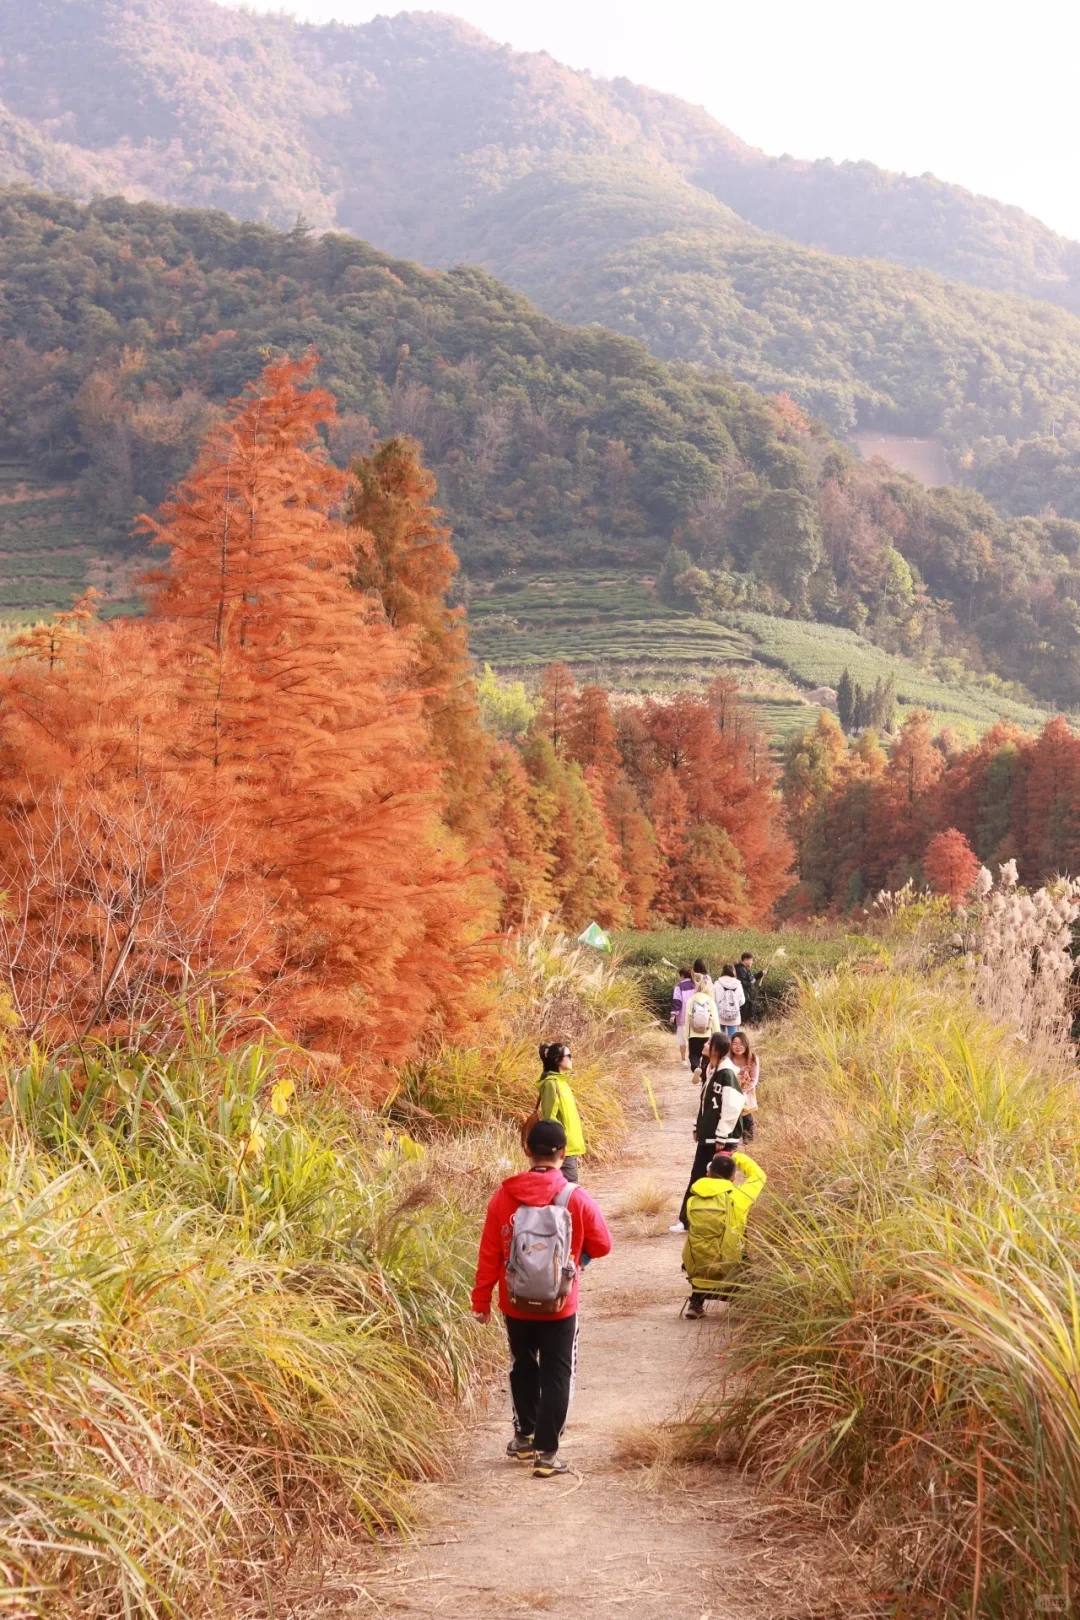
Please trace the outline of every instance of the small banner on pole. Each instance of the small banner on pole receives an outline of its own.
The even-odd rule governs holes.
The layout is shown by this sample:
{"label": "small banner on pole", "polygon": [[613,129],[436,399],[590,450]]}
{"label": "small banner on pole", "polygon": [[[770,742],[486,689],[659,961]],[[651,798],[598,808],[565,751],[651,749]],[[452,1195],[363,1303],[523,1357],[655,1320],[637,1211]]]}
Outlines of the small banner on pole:
{"label": "small banner on pole", "polygon": [[602,951],[612,951],[611,942],[608,935],[593,921],[578,938],[578,942],[592,947]]}

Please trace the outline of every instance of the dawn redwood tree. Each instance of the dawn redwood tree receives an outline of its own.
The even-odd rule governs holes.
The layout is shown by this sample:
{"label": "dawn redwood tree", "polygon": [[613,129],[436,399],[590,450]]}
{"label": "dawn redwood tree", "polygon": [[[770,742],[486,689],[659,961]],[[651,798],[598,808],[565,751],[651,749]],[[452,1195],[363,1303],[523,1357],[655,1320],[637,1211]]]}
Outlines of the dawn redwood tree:
{"label": "dawn redwood tree", "polygon": [[185,720],[170,750],[172,767],[201,797],[218,796],[235,804],[249,873],[265,885],[279,917],[281,987],[267,984],[266,1010],[301,1042],[355,1059],[398,1059],[426,1032],[430,1039],[462,1027],[474,1010],[474,987],[491,960],[477,940],[480,921],[473,879],[455,854],[442,820],[440,773],[415,681],[416,639],[394,627],[380,604],[363,604],[352,585],[357,535],[334,516],[347,482],[324,455],[317,431],[334,417],[329,395],[306,386],[314,361],[273,363],[209,436],[192,471],[149,529],[169,557],[151,592],[149,634],[158,634]]}
{"label": "dawn redwood tree", "polygon": [[379,602],[391,628],[413,635],[416,647],[414,676],[443,766],[447,821],[474,849],[489,840],[493,811],[487,734],[483,730],[470,666],[463,610],[447,606],[447,594],[460,565],[434,503],[437,482],[421,462],[418,444],[409,438],[385,440],[373,453],[354,462],[349,473],[355,483],[347,510],[355,545],[352,576],[355,587]]}
{"label": "dawn redwood tree", "polygon": [[594,684],[581,688],[564,733],[566,753],[585,768],[598,771],[605,788],[613,784],[621,772],[621,764],[616,727],[609,697],[604,688]]}
{"label": "dawn redwood tree", "polygon": [[962,901],[970,892],[980,869],[981,864],[964,835],[955,828],[950,827],[935,834],[928,845],[922,863],[924,876],[934,893],[946,896],[956,903]]}
{"label": "dawn redwood tree", "polygon": [[549,737],[556,756],[562,757],[567,751],[569,733],[576,717],[578,697],[576,681],[572,671],[565,663],[555,662],[546,667],[541,678],[539,690],[539,728]]}
{"label": "dawn redwood tree", "polygon": [[498,744],[492,752],[491,781],[496,802],[489,850],[492,872],[500,894],[500,927],[505,930],[521,927],[530,918],[537,919],[556,912],[556,900],[550,877],[555,858],[545,846],[544,829],[535,803],[536,792],[517,750],[507,744]]}
{"label": "dawn redwood tree", "polygon": [[1080,739],[1062,716],[1054,716],[1039,735],[1024,748],[1013,802],[1014,836],[1021,880],[1033,886],[1047,876],[1080,873]]}
{"label": "dawn redwood tree", "polygon": [[163,674],[144,622],[98,625],[85,603],[14,638],[0,672],[0,886],[7,897],[0,923],[0,973],[23,1035],[62,1048],[91,1038],[135,1042],[145,1047],[167,1044],[195,1000],[227,995],[232,1006],[242,1006],[257,992],[261,973],[274,962],[274,933],[261,892],[241,880],[234,857],[237,836],[227,795],[193,796],[168,764],[164,739],[177,743],[185,724],[173,685]]}
{"label": "dawn redwood tree", "polygon": [[572,933],[594,920],[604,926],[621,926],[628,915],[618,849],[579,765],[557,757],[549,734],[537,729],[524,748],[524,763],[535,788],[534,806],[551,863],[551,885],[561,922]]}
{"label": "dawn redwood tree", "polygon": [[619,847],[622,873],[633,926],[640,929],[647,928],[657,885],[660,860],[654,831],[640,804],[636,792],[624,776],[620,776],[606,796],[607,824]]}

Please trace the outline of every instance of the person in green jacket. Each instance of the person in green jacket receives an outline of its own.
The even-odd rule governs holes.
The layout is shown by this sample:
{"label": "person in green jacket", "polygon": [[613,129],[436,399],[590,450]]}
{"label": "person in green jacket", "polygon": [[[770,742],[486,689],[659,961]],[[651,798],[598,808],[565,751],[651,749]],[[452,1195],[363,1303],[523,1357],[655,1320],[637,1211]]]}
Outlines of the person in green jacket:
{"label": "person in green jacket", "polygon": [[558,1121],[563,1127],[567,1139],[562,1171],[567,1180],[576,1183],[579,1179],[579,1160],[586,1150],[582,1124],[568,1076],[572,1070],[572,1055],[569,1045],[563,1042],[555,1042],[539,1047],[539,1053],[543,1066],[537,1110],[541,1119]]}
{"label": "person in green jacket", "polygon": [[[686,1314],[693,1319],[702,1317],[707,1297],[726,1297],[733,1276],[742,1262],[748,1213],[767,1181],[766,1172],[747,1155],[739,1152],[720,1152],[712,1159],[706,1175],[693,1183],[687,1203],[688,1231],[684,1246],[682,1264],[692,1290]],[[746,1178],[738,1186],[733,1182],[737,1170]]]}

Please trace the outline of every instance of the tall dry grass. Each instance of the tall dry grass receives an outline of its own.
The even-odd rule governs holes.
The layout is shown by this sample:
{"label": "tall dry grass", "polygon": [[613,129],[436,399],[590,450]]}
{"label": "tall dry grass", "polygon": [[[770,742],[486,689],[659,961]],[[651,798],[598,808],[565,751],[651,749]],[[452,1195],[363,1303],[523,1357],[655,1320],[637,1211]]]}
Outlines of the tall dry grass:
{"label": "tall dry grass", "polygon": [[485,1052],[451,1051],[407,1076],[390,1109],[368,1114],[303,1076],[297,1053],[268,1042],[230,1050],[210,1020],[189,1019],[182,1047],[171,1054],[96,1051],[73,1070],[35,1050],[18,1060],[0,1021],[0,1613],[100,1620],[198,1620],[235,1614],[299,1556],[310,1566],[325,1539],[384,1533],[408,1522],[411,1482],[444,1471],[457,1403],[490,1353],[491,1338],[467,1313],[479,1220],[491,1190],[519,1159],[512,1108],[532,1106],[540,1035],[571,1037],[582,1068],[575,1080],[593,1145],[602,1150],[622,1129],[621,1089],[643,1022],[635,995],[591,954],[547,935],[521,942],[500,989],[502,1032]]}
{"label": "tall dry grass", "polygon": [[450,1123],[476,1128],[529,1114],[535,1102],[540,1074],[538,1043],[562,1039],[572,1044],[574,1060],[572,1082],[591,1156],[603,1160],[621,1139],[625,1123],[625,1101],[632,1088],[640,1088],[640,1061],[643,1039],[651,1021],[638,985],[595,951],[575,944],[559,933],[544,930],[520,937],[513,946],[499,990],[499,1027],[492,1041],[472,1048],[444,1047],[432,1059],[405,1067],[391,1106],[420,1127]]}
{"label": "tall dry grass", "polygon": [[440,1471],[455,1397],[469,1382],[482,1340],[466,1311],[477,1217],[509,1151],[508,1137],[493,1130],[423,1146],[280,1076],[279,1053],[256,1047],[232,1054],[202,1050],[171,1061],[103,1057],[76,1082],[39,1056],[15,1074],[0,1143],[0,1611],[81,1617],[223,1615],[263,1569],[333,1532],[373,1533],[401,1524],[408,1511],[408,1482]]}
{"label": "tall dry grass", "polygon": [[738,1378],[715,1421],[719,1434],[741,1440],[743,1459],[769,1479],[828,1503],[876,1546],[895,1583],[896,1614],[1012,1617],[1035,1612],[1037,1601],[1080,1595],[1080,1133],[1076,1071],[1020,1042],[970,1002],[961,980],[843,974],[806,988],[782,1035],[783,1079],[773,1076],[770,1195],[756,1210],[752,1260],[734,1322]]}

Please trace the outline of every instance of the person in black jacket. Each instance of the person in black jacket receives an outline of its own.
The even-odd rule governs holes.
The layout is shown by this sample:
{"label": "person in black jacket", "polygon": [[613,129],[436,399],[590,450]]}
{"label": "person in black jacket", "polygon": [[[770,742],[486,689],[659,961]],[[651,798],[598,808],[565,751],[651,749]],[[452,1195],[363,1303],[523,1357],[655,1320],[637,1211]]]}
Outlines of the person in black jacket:
{"label": "person in black jacket", "polygon": [[742,985],[745,996],[747,1020],[752,1021],[757,1017],[757,990],[764,976],[764,970],[754,971],[753,965],[754,961],[753,953],[745,950],[735,968],[735,974]]}
{"label": "person in black jacket", "polygon": [[691,1174],[681,1207],[679,1221],[669,1229],[675,1231],[687,1230],[687,1201],[694,1183],[704,1175],[716,1154],[738,1146],[742,1139],[743,1096],[737,1072],[730,1060],[730,1040],[725,1034],[713,1034],[702,1057],[700,1070],[701,1088],[698,1114],[693,1135],[697,1145]]}

